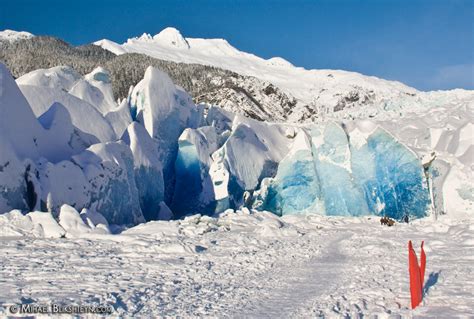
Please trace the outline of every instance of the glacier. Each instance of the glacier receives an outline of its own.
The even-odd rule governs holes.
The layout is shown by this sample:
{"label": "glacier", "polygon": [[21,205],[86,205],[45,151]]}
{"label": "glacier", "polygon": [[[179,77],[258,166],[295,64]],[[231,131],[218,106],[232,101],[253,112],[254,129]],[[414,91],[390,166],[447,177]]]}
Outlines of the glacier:
{"label": "glacier", "polygon": [[[310,214],[341,216],[379,215],[398,219],[415,218],[452,212],[460,206],[469,209],[472,198],[467,178],[472,159],[472,104],[446,106],[465,116],[454,117],[436,109],[428,109],[439,121],[434,124],[420,115],[394,121],[362,120],[339,121],[334,120],[302,125],[261,122],[228,112],[217,106],[194,104],[190,96],[172,82],[168,75],[152,67],[148,68],[142,81],[132,88],[127,99],[114,102],[108,72],[100,67],[83,77],[67,66],[34,71],[14,81],[4,65],[0,63],[0,209],[2,213],[12,210],[48,212],[54,218],[61,220],[61,213],[78,226],[80,216],[89,227],[95,219],[106,225],[133,225],[152,220],[180,218],[193,214],[215,215],[230,209],[251,209],[271,212],[277,215]],[[65,204],[81,214],[69,213]],[[22,128],[14,123],[24,123]]]}
{"label": "glacier", "polygon": [[413,152],[395,140],[390,134],[379,128],[367,137],[364,144],[359,142],[351,143],[351,136],[346,133],[343,127],[335,123],[329,123],[322,129],[318,127],[300,131],[295,139],[295,147],[280,164],[275,178],[266,181],[264,188],[258,192],[258,199],[254,205],[255,209],[272,211],[279,215],[293,214],[308,211],[315,211],[321,214],[339,216],[359,216],[372,214],[401,219],[406,216],[415,217],[425,217],[428,213],[430,202],[428,186],[424,175],[422,163]]}

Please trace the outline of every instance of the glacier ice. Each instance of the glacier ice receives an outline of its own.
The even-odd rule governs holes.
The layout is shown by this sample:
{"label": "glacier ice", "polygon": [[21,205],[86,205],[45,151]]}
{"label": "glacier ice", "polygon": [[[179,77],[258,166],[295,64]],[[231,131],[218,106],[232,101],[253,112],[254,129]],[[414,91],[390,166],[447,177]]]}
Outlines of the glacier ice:
{"label": "glacier ice", "polygon": [[138,192],[135,179],[133,154],[128,146],[122,142],[111,142],[107,143],[95,144],[82,153],[74,156],[72,159],[75,164],[81,167],[88,182],[91,188],[90,193],[91,203],[89,209],[102,214],[106,218],[109,223],[122,225],[135,224],[145,221],[140,206]]}
{"label": "glacier ice", "polygon": [[35,70],[23,75],[16,80],[18,85],[29,85],[52,88],[53,89],[58,89],[64,91],[68,91],[81,79],[81,75],[77,72],[70,66],[59,66],[46,69],[39,69]]}
{"label": "glacier ice", "polygon": [[8,211],[14,208],[23,210],[28,208],[25,199],[26,190],[25,175],[25,166],[16,155],[11,143],[0,133],[0,209],[0,213]]}
{"label": "glacier ice", "polygon": [[300,130],[297,134],[289,153],[280,163],[275,178],[268,178],[263,181],[259,190],[255,193],[254,208],[273,212],[279,215],[313,212],[320,213],[324,211],[324,207],[321,198],[320,182],[313,159],[311,144],[309,137],[305,131]]}
{"label": "glacier ice", "polygon": [[[372,159],[371,166],[375,168],[375,176],[367,177],[364,184],[363,184],[367,201],[372,213],[376,213],[400,219],[406,215],[417,217],[422,217],[427,215],[430,202],[429,191],[422,164],[415,153],[402,144],[395,140],[395,138],[383,129],[378,128],[367,138],[367,148],[361,152],[368,152],[367,156],[362,155],[356,163],[360,165],[360,170],[356,170],[356,176],[363,175],[362,168]],[[379,213],[377,205],[380,201],[384,206]]]}
{"label": "glacier ice", "polygon": [[309,130],[310,140],[301,131],[295,139],[296,148],[281,161],[276,177],[265,183],[264,188],[257,193],[254,208],[271,211],[281,215],[312,211],[326,215],[355,216],[371,214],[380,215],[400,219],[407,215],[415,217],[423,217],[428,213],[430,203],[429,192],[421,162],[412,151],[397,141],[388,132],[378,128],[366,136],[357,131],[353,131],[354,142],[341,125],[332,122],[323,127],[313,127]]}
{"label": "glacier ice", "polygon": [[105,117],[110,124],[111,124],[114,131],[117,137],[121,137],[133,120],[132,121],[131,111],[129,107],[128,100],[124,99],[117,108],[105,114]]}
{"label": "glacier ice", "polygon": [[90,199],[91,188],[81,168],[71,161],[65,160],[55,164],[50,162],[42,161],[38,161],[36,165],[36,171],[35,175],[37,178],[36,184],[40,186],[34,188],[40,202],[39,207],[43,211],[47,211],[52,212],[55,216],[59,212],[62,205],[66,203],[77,209],[81,209],[89,205],[91,198]]}
{"label": "glacier ice", "polygon": [[[413,120],[398,130],[395,122],[363,121],[329,122],[300,126],[260,122],[227,112],[217,106],[195,105],[188,94],[174,84],[166,74],[151,67],[147,69],[144,79],[131,90],[128,98],[118,105],[112,100],[110,80],[106,71],[99,68],[82,78],[67,68],[47,70],[19,79],[20,89],[4,66],[0,65],[0,213],[15,209],[25,211],[46,210],[49,215],[38,215],[38,222],[59,218],[61,229],[88,229],[92,232],[108,233],[113,224],[130,225],[149,220],[178,218],[195,213],[213,215],[231,208],[246,211],[250,208],[282,215],[305,213],[345,216],[384,215],[399,219],[405,216],[422,217],[431,211],[438,213],[455,210],[461,202],[467,209],[471,201],[468,177],[473,149],[471,138],[473,124],[461,117],[446,116],[447,125],[439,127],[427,120]],[[434,149],[428,160],[420,160],[421,150]],[[15,213],[8,218],[17,221]]]}
{"label": "glacier ice", "polygon": [[190,96],[184,91],[173,83],[167,74],[153,67],[149,67],[146,71],[143,80],[138,83],[133,90],[129,99],[132,112],[137,114],[131,116],[145,127],[151,137],[156,140],[157,146],[160,152],[159,156],[163,169],[163,173],[165,184],[171,186],[165,189],[165,201],[168,202],[171,200],[174,182],[174,162],[176,158],[178,149],[178,141],[179,137],[185,128],[196,128],[201,122],[202,114],[193,102]]}
{"label": "glacier ice", "polygon": [[212,163],[210,155],[218,149],[218,136],[214,128],[209,126],[205,126],[197,129],[185,129],[178,140],[178,152],[175,164],[175,188],[172,203],[170,207],[173,212],[178,216],[183,216],[190,213],[205,212],[212,213],[214,208],[211,207],[215,201],[211,177],[208,172]]}
{"label": "glacier ice", "polygon": [[164,183],[161,162],[160,164],[158,151],[156,144],[142,125],[136,122],[132,122],[121,139],[130,147],[133,155],[134,171],[135,180],[139,196],[140,206],[146,220],[157,220],[162,206],[159,205],[164,199]]}
{"label": "glacier ice", "polygon": [[97,67],[89,74],[85,75],[83,79],[79,79],[69,91],[69,93],[91,104],[101,113],[105,115],[107,113],[113,111],[118,107],[114,100],[111,80],[108,71],[101,67]]}

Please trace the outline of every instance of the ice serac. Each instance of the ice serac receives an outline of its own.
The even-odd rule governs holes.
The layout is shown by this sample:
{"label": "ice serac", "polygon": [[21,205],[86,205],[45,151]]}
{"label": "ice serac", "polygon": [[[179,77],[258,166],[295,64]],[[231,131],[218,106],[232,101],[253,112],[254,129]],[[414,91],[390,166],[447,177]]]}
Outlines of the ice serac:
{"label": "ice serac", "polygon": [[68,112],[62,105],[55,103],[37,120],[28,103],[6,68],[0,63],[0,172],[1,176],[0,185],[2,190],[0,204],[2,212],[12,209],[31,209],[40,208],[41,192],[41,187],[36,174],[36,161],[48,162],[58,162],[69,158],[73,154],[83,151],[87,146],[87,136],[83,134],[73,126]]}
{"label": "ice serac", "polygon": [[[213,154],[213,157],[218,164],[219,169],[214,166],[213,175],[219,179],[228,180],[227,191],[231,206],[238,207],[244,204],[244,194],[247,192],[251,193],[258,188],[261,181],[266,177],[274,177],[279,163],[288,151],[288,142],[286,137],[284,128],[279,125],[267,124],[237,116],[233,119],[232,128],[232,132],[222,147]],[[219,182],[217,179],[214,184]]]}
{"label": "ice serac", "polygon": [[47,69],[39,69],[35,70],[23,75],[16,80],[18,85],[28,85],[53,88],[58,89],[64,91],[69,91],[77,82],[81,80],[82,76],[71,67],[67,66],[58,66]]}
{"label": "ice serac", "polygon": [[139,223],[145,221],[140,206],[138,192],[135,182],[134,165],[133,155],[129,147],[122,142],[111,142],[107,143],[95,144],[82,153],[73,157],[73,162],[77,165],[81,167],[87,180],[91,187],[90,193],[91,203],[89,209],[103,215],[110,224],[126,225]]}
{"label": "ice serac", "polygon": [[52,138],[48,140],[54,139],[57,144],[63,147],[51,148],[47,153],[48,160],[55,162],[68,158],[72,155],[77,154],[81,152],[91,145],[100,141],[94,136],[83,132],[77,128],[72,124],[72,120],[68,111],[62,104],[55,102],[47,111],[38,117],[38,120],[43,127],[43,128],[47,130],[47,135]]}
{"label": "ice serac", "polygon": [[112,85],[109,72],[102,67],[98,67],[84,77],[84,78],[77,81],[69,91],[69,93],[77,97],[78,97],[94,106],[98,111],[104,115],[117,109],[117,105],[113,97]]}
{"label": "ice serac", "polygon": [[428,214],[431,201],[427,181],[422,163],[414,152],[399,142],[390,134],[378,126],[367,138],[367,143],[357,149],[353,148],[353,154],[352,168],[354,177],[364,190],[365,197],[370,213],[401,219],[405,216],[422,217]]}
{"label": "ice serac", "polygon": [[296,136],[291,151],[280,163],[275,177],[263,181],[259,190],[255,193],[253,206],[260,210],[268,210],[280,215],[309,212],[329,215],[354,216],[373,214],[400,219],[406,216],[423,217],[429,212],[431,199],[423,165],[414,152],[396,140],[390,133],[373,124],[368,130],[353,129],[349,133],[343,125],[332,122],[325,125],[303,128]]}
{"label": "ice serac", "polygon": [[50,106],[56,102],[60,103],[69,111],[73,125],[83,132],[95,137],[101,142],[115,141],[116,137],[113,128],[100,112],[94,106],[79,98],[59,89],[39,86],[25,85],[20,85],[21,92],[24,94],[36,116],[40,116],[49,109]]}
{"label": "ice serac", "polygon": [[211,154],[216,151],[219,146],[219,138],[214,127],[207,126],[196,129],[188,129],[184,130],[179,139],[178,144],[179,145],[177,158],[175,164],[175,176],[176,180],[171,209],[178,216],[195,213],[213,213],[215,208],[215,196],[209,171],[212,163]]}
{"label": "ice serac", "polygon": [[55,164],[44,161],[38,161],[35,174],[39,186],[35,190],[39,198],[41,210],[51,212],[54,216],[58,216],[61,206],[66,203],[79,210],[86,207],[89,207],[91,199],[91,187],[82,170],[78,165],[68,160],[65,160]]}
{"label": "ice serac", "polygon": [[[21,158],[37,158],[40,153],[40,147],[39,143],[44,141],[44,131],[32,111],[27,101],[19,89],[10,73],[7,69],[4,64],[0,63],[0,134],[4,140],[11,142],[11,146],[17,155]],[[22,123],[21,127],[18,123]]]}
{"label": "ice serac", "polygon": [[319,177],[326,214],[330,215],[353,216],[363,215],[368,213],[367,204],[362,190],[356,179],[352,176],[351,162],[352,161],[348,138],[343,128],[338,124],[331,122],[323,128],[315,127],[311,129],[311,136],[313,143],[313,147],[314,161],[317,173]]}
{"label": "ice serac", "polygon": [[[16,79],[22,93],[28,101],[30,107],[36,117],[40,116],[44,113],[55,103],[60,103],[68,110],[73,125],[85,133],[92,135],[97,138],[100,142],[104,142],[116,140],[113,128],[101,113],[100,109],[103,103],[107,105],[111,104],[115,105],[111,97],[111,83],[104,83],[107,79],[101,76],[103,69],[96,69],[90,74],[83,78],[75,71],[71,67],[60,66],[47,69],[42,69],[30,72]],[[105,108],[116,109],[116,106],[103,106]],[[67,93],[71,90],[80,97]],[[93,78],[97,76],[98,81]]]}
{"label": "ice serac", "polygon": [[131,93],[130,102],[131,109],[136,111],[136,120],[144,126],[152,138],[156,140],[160,161],[162,164],[165,185],[170,185],[166,188],[165,195],[165,201],[169,203],[172,196],[174,181],[174,164],[177,154],[179,137],[185,128],[195,128],[200,124],[202,115],[198,108],[195,106],[190,96],[183,90],[179,87],[175,86],[167,74],[150,66],[145,73],[144,79],[138,83]]}
{"label": "ice serac", "polygon": [[9,141],[0,133],[0,213],[6,212],[14,208],[23,210],[28,208],[27,203],[24,198],[27,188],[27,184],[25,178],[25,167],[16,155],[14,149]]}
{"label": "ice serac", "polygon": [[270,178],[264,179],[259,190],[255,194],[254,208],[273,212],[278,215],[296,214],[303,213],[324,213],[324,203],[322,202],[321,187],[313,158],[311,143],[309,136],[304,130],[299,130],[295,137],[290,151],[279,164],[278,171],[274,179]]}
{"label": "ice serac", "polygon": [[114,131],[117,137],[121,137],[126,130],[129,125],[132,121],[132,119],[128,102],[125,98],[120,104],[118,108],[105,114],[105,117],[110,124],[111,124]]}
{"label": "ice serac", "polygon": [[162,170],[162,166],[159,160],[159,156],[156,143],[149,135],[145,128],[137,122],[133,122],[129,126],[121,139],[131,148],[133,156],[135,180],[137,186],[140,204],[141,209],[146,220],[155,220],[159,219],[160,211],[162,207],[160,204],[164,199],[164,184]]}

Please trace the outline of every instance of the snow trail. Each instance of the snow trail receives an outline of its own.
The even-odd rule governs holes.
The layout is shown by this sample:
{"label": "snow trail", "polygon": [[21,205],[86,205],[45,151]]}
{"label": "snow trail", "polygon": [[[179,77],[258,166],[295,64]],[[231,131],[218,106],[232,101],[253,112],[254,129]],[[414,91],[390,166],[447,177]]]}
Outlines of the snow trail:
{"label": "snow trail", "polygon": [[285,318],[294,317],[298,310],[323,296],[328,295],[334,290],[339,282],[338,278],[341,277],[342,270],[347,267],[347,259],[340,249],[340,245],[343,239],[347,241],[348,237],[345,233],[335,238],[331,238],[328,244],[323,249],[320,255],[312,258],[309,261],[302,263],[300,267],[282,270],[269,276],[273,277],[278,276],[280,280],[277,281],[278,287],[269,291],[270,295],[265,298],[260,298],[240,315],[247,318]]}

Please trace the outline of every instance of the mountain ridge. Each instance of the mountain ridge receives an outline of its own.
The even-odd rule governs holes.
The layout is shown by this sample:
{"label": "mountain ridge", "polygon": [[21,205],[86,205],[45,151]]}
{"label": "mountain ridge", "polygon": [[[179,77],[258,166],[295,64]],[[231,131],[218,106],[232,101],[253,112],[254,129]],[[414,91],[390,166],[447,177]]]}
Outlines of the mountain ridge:
{"label": "mountain ridge", "polygon": [[[126,97],[130,88],[139,82],[149,64],[171,75],[172,80],[191,94],[195,103],[218,105],[229,111],[263,121],[302,123],[319,121],[328,118],[342,119],[376,117],[384,116],[387,111],[399,113],[415,108],[431,105],[433,101],[457,99],[474,100],[474,91],[461,90],[423,92],[394,81],[389,81],[348,71],[334,70],[307,70],[297,67],[281,58],[262,59],[254,55],[239,51],[222,39],[202,39],[184,38],[178,30],[169,28],[154,36],[146,34],[126,41],[123,45],[107,40],[101,40],[89,45],[74,47],[59,39],[51,37],[35,36],[25,39],[18,37],[13,41],[1,41],[0,59],[9,67],[15,78],[39,68],[48,68],[61,65],[69,65],[83,75],[100,66],[110,70],[115,99],[122,99]],[[221,56],[213,66],[205,61]],[[348,108],[351,112],[339,112]],[[235,61],[244,61],[238,65]]]}

